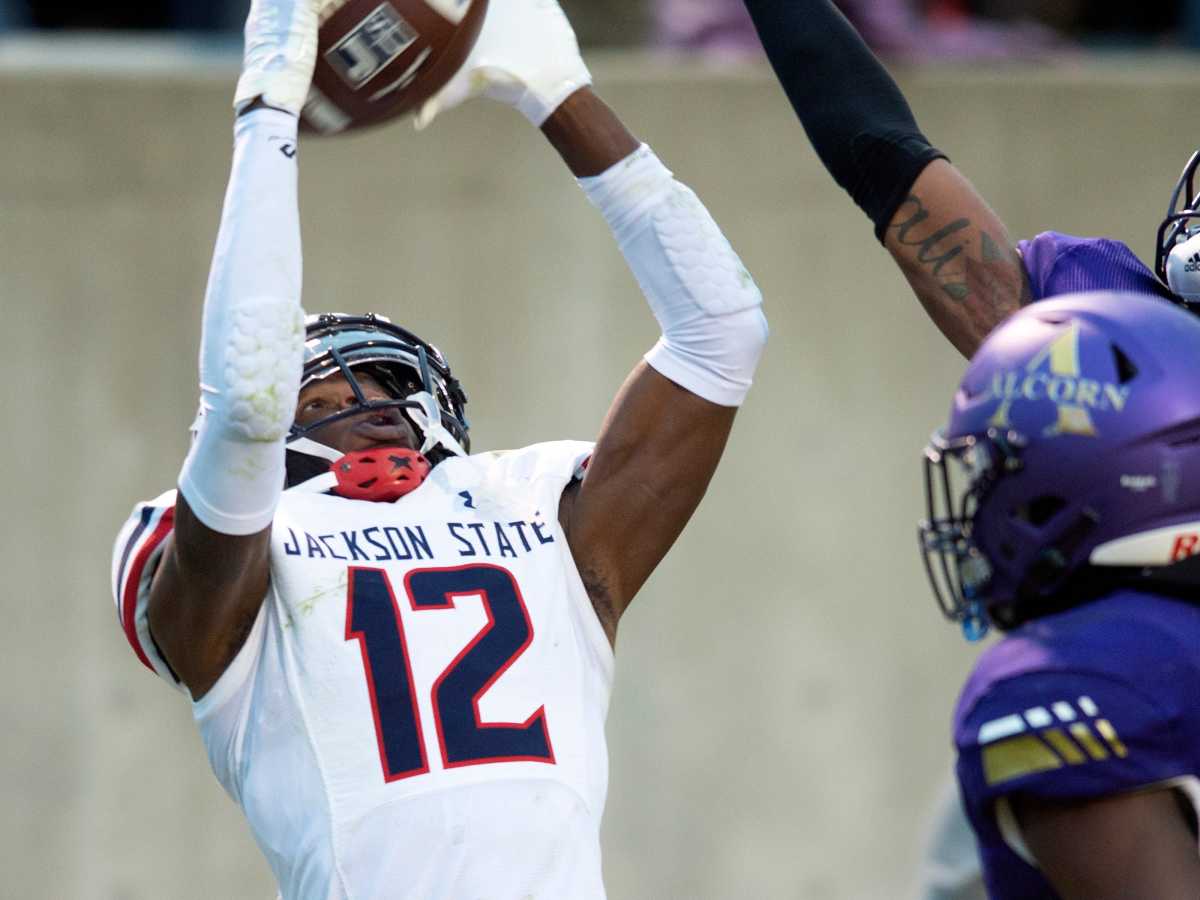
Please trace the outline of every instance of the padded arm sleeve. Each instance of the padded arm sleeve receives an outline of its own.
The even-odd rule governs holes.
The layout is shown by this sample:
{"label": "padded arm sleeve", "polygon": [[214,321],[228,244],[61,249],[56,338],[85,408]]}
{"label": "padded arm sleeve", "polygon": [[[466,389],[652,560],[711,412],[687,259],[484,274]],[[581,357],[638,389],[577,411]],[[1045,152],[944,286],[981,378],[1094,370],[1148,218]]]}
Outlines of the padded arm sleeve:
{"label": "padded arm sleeve", "polygon": [[264,108],[237,118],[234,159],[205,300],[200,358],[200,406],[194,442],[179,477],[180,490],[198,519],[214,531],[237,535],[257,533],[269,525],[284,484],[285,440],[294,415],[302,366],[304,315],[301,306],[301,251],[297,195],[296,116]]}
{"label": "padded arm sleeve", "polygon": [[769,59],[816,152],[833,177],[872,220],[879,240],[919,174],[933,160],[946,157],[930,145],[918,128],[910,108],[894,80],[830,0],[745,0]]}
{"label": "padded arm sleeve", "polygon": [[586,195],[605,217],[663,332],[657,344],[645,355],[646,362],[664,376],[702,398],[723,406],[738,406],[744,401],[768,334],[767,322],[761,311],[762,296],[752,277],[694,192],[678,182],[648,147],[644,145],[599,176],[579,179]]}

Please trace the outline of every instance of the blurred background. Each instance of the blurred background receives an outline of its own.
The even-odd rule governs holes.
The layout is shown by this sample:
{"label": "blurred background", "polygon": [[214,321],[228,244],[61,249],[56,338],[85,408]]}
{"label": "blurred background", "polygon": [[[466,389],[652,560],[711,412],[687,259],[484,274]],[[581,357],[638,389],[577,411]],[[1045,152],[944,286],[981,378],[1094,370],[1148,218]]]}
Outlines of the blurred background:
{"label": "blurred background", "polygon": [[[836,0],[876,49],[887,55],[939,59],[1023,58],[1067,45],[1200,46],[1200,0],[1169,0],[1148,4],[1089,3],[1084,0]],[[592,46],[702,49],[721,53],[754,55],[758,46],[740,0],[566,0],[565,5],[584,43]],[[145,0],[136,4],[97,4],[76,0],[0,0],[0,30],[33,29],[170,30],[215,35],[237,30],[244,19],[245,0]]]}
{"label": "blurred background", "polygon": [[[564,0],[588,45],[599,90],[707,204],[765,291],[773,339],[722,466],[697,517],[623,622],[609,729],[612,779],[604,832],[605,872],[612,900],[723,900],[738,897],[828,900],[911,898],[931,808],[950,776],[950,708],[977,651],[936,613],[916,551],[914,523],[922,513],[920,449],[943,417],[963,364],[928,322],[864,219],[819,166],[734,2],[719,0]],[[0,448],[4,591],[0,702],[10,729],[0,744],[0,841],[6,861],[0,896],[81,900],[272,900],[271,876],[237,810],[212,778],[186,702],[140,667],[118,630],[107,585],[111,540],[133,504],[174,484],[194,407],[201,299],[229,163],[232,86],[237,72],[239,4],[170,2],[99,6],[0,1],[0,306],[8,326],[0,367],[8,437]],[[618,384],[657,332],[607,230],[539,136],[508,111],[483,105],[451,113],[422,135],[403,123],[359,136],[305,141],[302,178],[307,308],[382,311],[442,346],[468,389],[475,447],[490,450],[560,437],[592,438]],[[1199,140],[1179,123],[1195,98],[1193,4],[845,1],[846,10],[890,61],[926,132],[980,188],[1019,238],[1050,228],[1125,240],[1146,259],[1175,177]]]}

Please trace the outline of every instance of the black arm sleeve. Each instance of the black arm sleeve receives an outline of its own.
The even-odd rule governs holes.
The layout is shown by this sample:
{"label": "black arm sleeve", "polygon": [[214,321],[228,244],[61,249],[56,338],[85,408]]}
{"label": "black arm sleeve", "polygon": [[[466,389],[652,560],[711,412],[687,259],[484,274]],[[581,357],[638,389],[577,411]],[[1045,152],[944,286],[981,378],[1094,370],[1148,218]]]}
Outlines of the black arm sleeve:
{"label": "black arm sleeve", "polygon": [[877,238],[882,241],[885,230],[919,175],[930,162],[946,156],[931,146],[918,128],[908,104],[893,79],[831,0],[745,0],[769,59],[816,152],[833,177],[874,223]]}

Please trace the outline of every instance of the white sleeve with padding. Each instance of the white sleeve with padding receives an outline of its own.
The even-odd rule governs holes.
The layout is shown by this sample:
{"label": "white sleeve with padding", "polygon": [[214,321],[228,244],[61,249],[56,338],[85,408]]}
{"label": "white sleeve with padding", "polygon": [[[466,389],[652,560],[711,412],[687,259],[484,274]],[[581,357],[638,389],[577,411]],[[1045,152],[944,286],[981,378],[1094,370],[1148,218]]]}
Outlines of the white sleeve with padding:
{"label": "white sleeve with padding", "polygon": [[726,406],[740,406],[748,392],[769,331],[761,308],[762,296],[752,277],[695,193],[677,180],[644,143],[633,153],[598,176],[578,179],[589,199],[603,214],[664,333],[645,357],[648,364],[671,381],[714,403]]}
{"label": "white sleeve with padding", "polygon": [[221,533],[241,535],[259,532],[271,522],[284,484],[285,442],[294,414],[302,367],[304,316],[300,301],[302,276],[296,155],[297,117],[272,109],[259,109],[237,118],[233,164],[205,299],[200,357],[200,407],[193,444],[180,474],[179,487],[190,508],[206,526]]}

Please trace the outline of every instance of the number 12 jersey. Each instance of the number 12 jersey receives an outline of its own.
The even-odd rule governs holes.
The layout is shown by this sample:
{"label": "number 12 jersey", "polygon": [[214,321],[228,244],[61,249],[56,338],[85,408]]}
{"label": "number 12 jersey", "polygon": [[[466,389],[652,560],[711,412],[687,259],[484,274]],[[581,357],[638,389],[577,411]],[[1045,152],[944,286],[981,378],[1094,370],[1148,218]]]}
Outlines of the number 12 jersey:
{"label": "number 12 jersey", "polygon": [[[270,589],[245,643],[216,685],[192,706],[214,773],[243,810],[287,900],[297,900],[601,898],[599,828],[607,785],[607,756],[603,730],[612,682],[612,650],[587,596],[557,517],[560,493],[583,469],[591,445],[560,441],[515,451],[448,459],[417,490],[393,503],[359,501],[293,489],[284,493],[272,525]],[[173,491],[136,509],[115,543],[113,582],[119,617],[133,650],[148,667],[177,684],[147,629],[146,604],[151,578],[172,525]]]}

